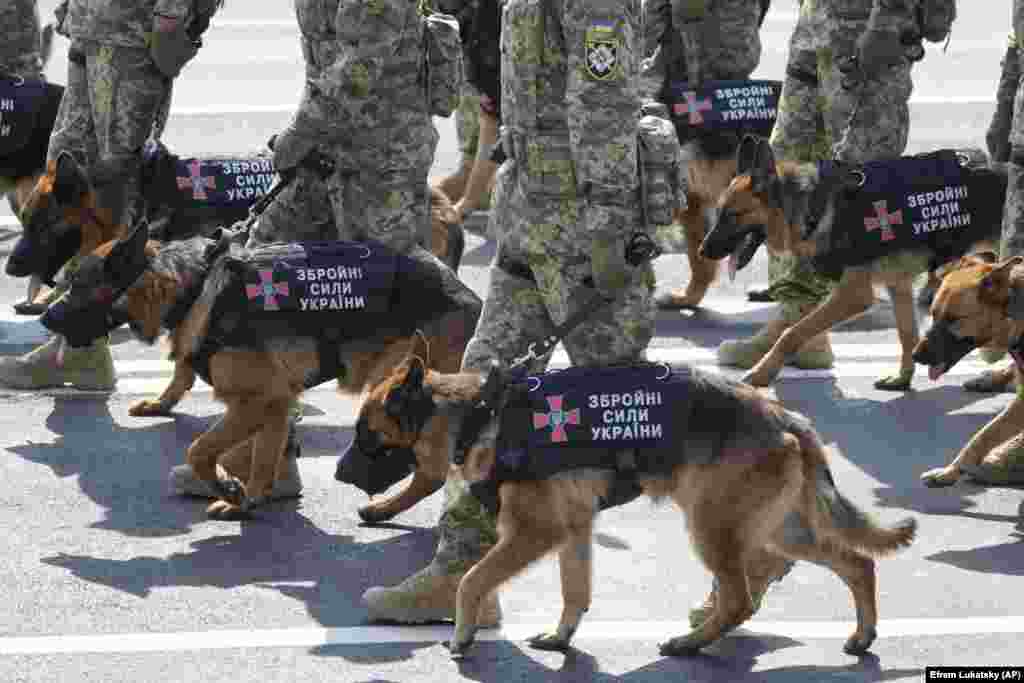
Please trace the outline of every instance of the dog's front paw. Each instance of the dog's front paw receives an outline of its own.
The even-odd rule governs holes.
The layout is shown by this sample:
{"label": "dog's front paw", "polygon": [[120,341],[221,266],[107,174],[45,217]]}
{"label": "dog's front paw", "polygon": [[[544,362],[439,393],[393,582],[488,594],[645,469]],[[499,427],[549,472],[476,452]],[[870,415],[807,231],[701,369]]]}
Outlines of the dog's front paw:
{"label": "dog's front paw", "polygon": [[371,504],[358,509],[358,515],[365,523],[374,524],[384,522],[394,518],[395,514],[382,509],[380,507]]}
{"label": "dog's front paw", "polygon": [[692,633],[685,636],[676,637],[659,645],[659,651],[662,656],[693,656],[699,653],[702,647],[708,644],[701,638],[695,637]]}
{"label": "dog's front paw", "polygon": [[207,508],[207,514],[209,518],[230,521],[245,519],[248,515],[247,511],[240,506],[222,499],[213,502]]}
{"label": "dog's front paw", "polygon": [[144,417],[167,416],[171,414],[171,407],[166,405],[158,400],[152,400],[146,399],[136,403],[129,408],[129,413],[131,416]]}
{"label": "dog's front paw", "polygon": [[878,635],[874,628],[870,628],[861,633],[860,630],[854,632],[844,645],[843,649],[847,654],[856,655],[861,655],[866,653]]}
{"label": "dog's front paw", "polygon": [[951,486],[957,483],[961,473],[956,469],[948,466],[946,467],[934,468],[927,471],[920,475],[920,479],[925,486],[931,488],[939,488]]}
{"label": "dog's front paw", "polygon": [[464,640],[458,640],[454,639],[450,641],[444,641],[443,645],[449,650],[451,659],[455,660],[459,660],[468,656],[471,648],[475,641],[475,636],[470,636]]}
{"label": "dog's front paw", "polygon": [[565,652],[569,650],[570,646],[570,639],[561,637],[557,632],[545,632],[528,638],[527,642],[532,648],[540,650]]}

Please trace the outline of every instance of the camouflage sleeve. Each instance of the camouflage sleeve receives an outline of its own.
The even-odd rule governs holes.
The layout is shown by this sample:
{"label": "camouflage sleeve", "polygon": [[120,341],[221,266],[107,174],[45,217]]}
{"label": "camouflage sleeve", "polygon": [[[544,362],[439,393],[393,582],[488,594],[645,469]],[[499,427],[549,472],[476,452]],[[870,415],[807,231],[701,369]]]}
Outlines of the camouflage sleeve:
{"label": "camouflage sleeve", "polygon": [[153,14],[161,16],[183,18],[189,15],[195,0],[157,0],[154,5]]}
{"label": "camouflage sleeve", "polygon": [[638,78],[640,55],[639,7],[634,0],[564,0],[560,17],[567,67],[566,101],[570,140],[578,187],[583,198],[593,204],[608,206],[631,205],[637,183],[636,137],[639,108]]}

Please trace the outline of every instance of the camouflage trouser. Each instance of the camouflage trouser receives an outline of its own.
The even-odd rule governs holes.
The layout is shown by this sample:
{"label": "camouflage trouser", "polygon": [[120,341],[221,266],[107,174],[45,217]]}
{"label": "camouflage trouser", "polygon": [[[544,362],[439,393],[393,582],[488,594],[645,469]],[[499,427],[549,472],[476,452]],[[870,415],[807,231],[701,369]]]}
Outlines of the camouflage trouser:
{"label": "camouflage trouser", "polygon": [[[495,193],[501,202],[493,209],[502,216],[505,231],[499,247],[516,266],[530,269],[536,282],[493,265],[490,270],[490,283],[481,318],[463,359],[463,368],[482,370],[495,360],[507,366],[516,357],[524,353],[529,343],[547,335],[596,293],[582,281],[590,275],[590,263],[577,251],[573,254],[571,235],[582,226],[564,222],[565,206],[559,202],[539,207],[526,205],[520,192],[515,188],[516,174],[512,165],[499,175],[500,186]],[[653,271],[645,266],[625,293],[614,303],[603,308],[571,332],[563,342],[573,365],[601,364],[645,359],[645,351],[653,335],[655,312],[651,298],[654,287]],[[496,541],[495,522],[461,480],[446,486],[445,508],[439,523],[440,541],[435,559],[449,574],[461,571],[478,560],[488,548],[479,544]],[[541,372],[551,359],[549,354],[530,362],[530,371]],[[567,235],[565,239],[550,239],[553,231]]]}
{"label": "camouflage trouser", "polygon": [[267,206],[254,225],[249,240],[249,246],[274,242],[311,241],[325,241],[341,239],[334,217],[327,189],[327,183],[311,170],[300,167],[291,183]]}
{"label": "camouflage trouser", "polygon": [[469,165],[473,163],[476,157],[478,147],[480,130],[480,96],[471,87],[464,87],[459,100],[459,105],[454,114],[457,142],[461,157],[459,162],[463,165]]}
{"label": "camouflage trouser", "polygon": [[[147,49],[105,45],[89,41],[75,41],[71,48],[84,56],[84,65],[69,58],[67,84],[49,146],[48,159],[54,159],[63,151],[70,151],[85,165],[102,164],[105,173],[103,184],[110,192],[100,200],[114,213],[115,221],[124,221],[126,208],[137,209],[139,200],[139,175],[142,148],[170,94],[170,81],[155,67]],[[104,186],[98,189],[103,196]]]}
{"label": "camouflage trouser", "polygon": [[[852,55],[854,35],[846,42],[837,41],[826,48],[812,49],[814,36],[803,35],[809,31],[808,22],[798,21],[791,43],[786,76],[780,98],[778,116],[771,135],[771,145],[778,159],[807,162],[833,158],[854,163],[899,156],[905,151],[909,130],[909,99],[912,88],[909,62],[892,68],[878,78],[873,78],[854,88],[844,90],[838,65],[843,58]],[[784,262],[770,269],[770,283],[778,291],[779,301],[794,306],[806,306],[822,301],[832,286],[827,280],[813,276],[809,268],[790,269]]]}
{"label": "camouflage trouser", "polygon": [[328,198],[331,204],[339,238],[349,240],[373,239],[380,242],[401,253],[407,253],[417,244],[429,248],[431,244],[430,199],[427,180],[428,169],[411,169],[406,173],[385,175],[370,169],[338,169],[326,182]]}
{"label": "camouflage trouser", "polygon": [[1017,255],[1024,255],[1024,90],[1019,84],[1014,100],[1013,116],[1010,134],[1010,161],[1008,165],[1008,185],[1002,227],[1000,258],[1007,258]]}

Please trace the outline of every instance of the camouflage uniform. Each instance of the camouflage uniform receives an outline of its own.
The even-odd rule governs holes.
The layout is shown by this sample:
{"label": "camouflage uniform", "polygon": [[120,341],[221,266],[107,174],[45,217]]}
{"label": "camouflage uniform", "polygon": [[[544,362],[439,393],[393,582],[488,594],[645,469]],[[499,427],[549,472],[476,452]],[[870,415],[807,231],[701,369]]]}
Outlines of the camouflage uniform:
{"label": "camouflage uniform", "polygon": [[19,76],[26,78],[40,78],[43,66],[40,51],[40,21],[37,4],[37,0],[7,0],[0,9],[0,25],[4,25],[3,39],[0,43],[0,75]]}
{"label": "camouflage uniform", "polygon": [[[369,3],[332,0],[297,0],[296,6],[308,76],[299,108],[278,144],[312,147],[322,140],[325,152],[335,161],[336,170],[327,181],[328,194],[340,236],[351,239],[368,238],[384,242],[399,251],[408,251],[417,244],[429,245],[430,218],[427,179],[438,137],[426,97],[409,97],[410,93],[424,91],[421,79],[424,47],[417,4],[392,0]],[[279,163],[279,152],[275,148],[275,165],[287,169],[288,163]]]}
{"label": "camouflage uniform", "polygon": [[[312,241],[340,239],[328,194],[327,183],[310,169],[301,166],[296,169],[296,176],[291,182],[267,207],[254,226],[249,241],[249,246],[266,243],[308,240]],[[324,25],[314,26],[308,12],[300,11],[301,3],[296,3],[296,10],[300,31],[300,40],[305,66],[305,78],[307,83],[314,83],[323,77],[323,65],[316,60],[315,44],[324,38]],[[323,154],[329,155],[328,147],[321,145],[318,150]],[[303,16],[308,17],[304,23]]]}
{"label": "camouflage uniform", "polygon": [[[855,41],[865,30],[873,4],[872,0],[802,0],[797,24],[791,38],[787,69],[771,143],[778,158],[806,162],[831,158],[856,163],[903,155],[909,135],[909,100],[912,90],[911,65],[908,60],[866,80],[856,87],[844,90],[839,65],[855,54]],[[795,259],[787,258],[782,265],[773,268],[773,293],[782,305],[784,315],[794,318],[821,302],[832,288],[829,282],[819,277],[808,277],[809,269],[797,265]],[[904,19],[909,25],[913,20],[912,6]]]}
{"label": "camouflage uniform", "polygon": [[[603,281],[592,259],[601,240],[612,234],[622,248],[639,223],[640,210],[636,202],[636,140],[640,101],[637,84],[639,53],[639,6],[628,0],[611,0],[600,5],[582,0],[555,0],[549,3],[509,0],[504,5],[501,41],[501,70],[503,142],[511,157],[498,173],[494,209],[503,218],[497,260],[490,270],[490,283],[480,323],[462,361],[465,369],[485,369],[493,359],[507,365],[533,341],[546,335],[596,293],[588,280]],[[497,538],[495,523],[456,475],[448,478],[446,505],[438,526],[441,539],[433,562],[395,588],[371,588],[365,596],[371,618],[411,621],[454,616],[455,589],[463,573],[480,559]],[[653,275],[649,265],[632,273],[615,301],[572,331],[563,342],[573,364],[600,364],[641,359],[654,332]],[[493,595],[482,609],[478,622],[484,626],[498,618]],[[530,370],[539,371],[547,365],[549,356],[533,360]]]}
{"label": "camouflage uniform", "polygon": [[[100,207],[109,211],[115,224],[129,224],[141,209],[140,176],[143,146],[169,102],[171,78],[160,71],[151,53],[155,29],[170,30],[189,18],[195,0],[65,0],[56,10],[59,31],[70,38],[67,84],[50,141],[48,159],[55,160],[64,150],[74,155],[79,163],[89,168]],[[25,356],[4,359],[0,366],[0,384],[16,388],[31,389],[70,384],[79,389],[112,389],[116,383],[113,361],[105,338],[84,349],[68,349],[61,354],[61,339],[57,336]]]}
{"label": "camouflage uniform", "polygon": [[[1001,254],[1002,258],[1018,255],[1024,255],[1024,89],[1020,89],[1018,75],[1018,86],[1014,95],[1012,119],[1009,138],[1009,161],[1008,168],[1009,182],[1002,229]],[[1016,37],[1024,36],[1024,0],[1014,0],[1013,5],[1012,26]],[[1008,62],[1016,55],[1019,75],[1021,55],[1019,42],[1014,39],[1006,58]],[[1004,71],[1010,70],[1004,63]]]}

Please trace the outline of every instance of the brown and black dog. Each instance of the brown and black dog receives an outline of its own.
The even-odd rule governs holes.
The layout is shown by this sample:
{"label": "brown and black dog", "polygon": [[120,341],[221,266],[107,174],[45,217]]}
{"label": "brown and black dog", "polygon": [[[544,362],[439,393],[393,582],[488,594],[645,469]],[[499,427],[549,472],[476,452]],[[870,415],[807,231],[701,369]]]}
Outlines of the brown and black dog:
{"label": "brown and black dog", "polygon": [[[686,515],[690,538],[719,585],[714,614],[688,635],[671,639],[660,647],[663,654],[692,655],[747,619],[755,612],[748,583],[753,566],[784,558],[805,559],[830,567],[850,587],[856,606],[858,626],[844,646],[848,653],[864,652],[876,637],[877,609],[875,557],[910,545],[917,525],[911,518],[889,529],[877,526],[835,487],[822,441],[808,420],[746,386],[723,377],[680,367],[671,372],[688,373],[690,400],[667,403],[671,421],[687,425],[676,451],[659,446],[668,464],[655,473],[640,469],[634,482],[653,499],[671,498]],[[614,466],[571,470],[537,480],[494,480],[504,415],[525,398],[529,386],[501,370],[444,374],[424,367],[424,349],[416,348],[392,376],[370,390],[360,412],[358,428],[379,447],[414,449],[420,464],[441,468],[457,451],[463,459],[461,474],[473,486],[480,481],[496,487],[498,543],[462,578],[457,595],[456,629],[451,648],[454,655],[464,654],[474,640],[477,613],[483,597],[551,551],[559,550],[564,609],[555,631],[532,638],[531,645],[543,649],[566,649],[591,599],[591,551],[593,524],[601,502],[619,482]],[[642,449],[636,450],[636,462],[642,462]],[[527,423],[532,413],[519,410]]]}
{"label": "brown and black dog", "polygon": [[[296,300],[295,313],[279,313],[279,302],[257,304],[267,291],[259,285],[245,285],[240,276],[255,253],[262,264],[297,263],[288,257],[304,258],[316,244],[339,250],[346,244],[370,254],[372,245],[357,243],[276,244],[252,251],[223,240],[198,237],[161,244],[150,240],[143,222],[127,238],[106,242],[84,257],[68,292],[46,310],[40,322],[75,346],[83,345],[127,322],[137,338],[152,345],[165,330],[169,334],[170,356],[175,362],[173,381],[156,401],[144,400],[131,408],[132,415],[166,414],[192,386],[198,373],[214,390],[214,397],[227,405],[223,418],[188,447],[186,459],[197,476],[220,490],[224,496],[209,507],[211,516],[231,517],[265,501],[283,461],[289,429],[288,408],[307,387],[337,378],[341,391],[355,394],[393,372],[408,351],[410,337],[423,329],[432,346],[435,367],[455,372],[482,309],[481,300],[454,273],[422,249],[407,256],[381,256],[395,265],[387,285],[370,292],[384,306],[363,311],[334,310],[303,313],[311,299]],[[219,461],[234,479],[233,488],[227,490],[215,472]],[[248,321],[258,318],[260,327],[248,328]]]}
{"label": "brown and black dog", "polygon": [[[928,366],[931,379],[938,379],[975,348],[984,347],[1010,350],[1020,387],[1022,355],[1017,347],[1024,336],[1024,274],[1015,269],[1024,259],[1018,256],[997,263],[994,253],[988,252],[961,258],[958,262],[940,271],[941,281],[931,306],[933,324],[914,351],[915,362]],[[966,469],[974,467],[985,461],[996,447],[1024,431],[1024,399],[1018,391],[1004,409],[972,437],[949,465],[925,471],[920,478],[929,488],[954,485]]]}
{"label": "brown and black dog", "polygon": [[[719,200],[719,219],[700,247],[703,256],[716,259],[729,258],[732,263],[744,252],[746,260],[730,267],[741,267],[749,261],[751,236],[775,254],[791,253],[812,260],[819,254],[839,213],[837,199],[848,189],[840,172],[825,177],[817,163],[776,162],[767,139],[746,138],[739,148],[737,174]],[[913,289],[914,278],[926,272],[937,254],[924,245],[894,253],[897,258],[879,257],[862,266],[844,268],[834,289],[825,301],[782,334],[771,349],[742,379],[755,386],[768,386],[777,376],[789,355],[797,352],[811,339],[868,310],[875,303],[874,286],[885,286],[893,305],[901,351],[899,371],[876,381],[875,388],[900,391],[910,389],[915,366],[911,355],[919,339]],[[951,255],[953,259],[974,249],[989,248],[998,243],[1007,179],[993,171],[984,176],[990,185],[992,220],[974,220],[956,245],[961,252]],[[814,214],[817,230],[811,237],[804,236],[810,215]]]}

